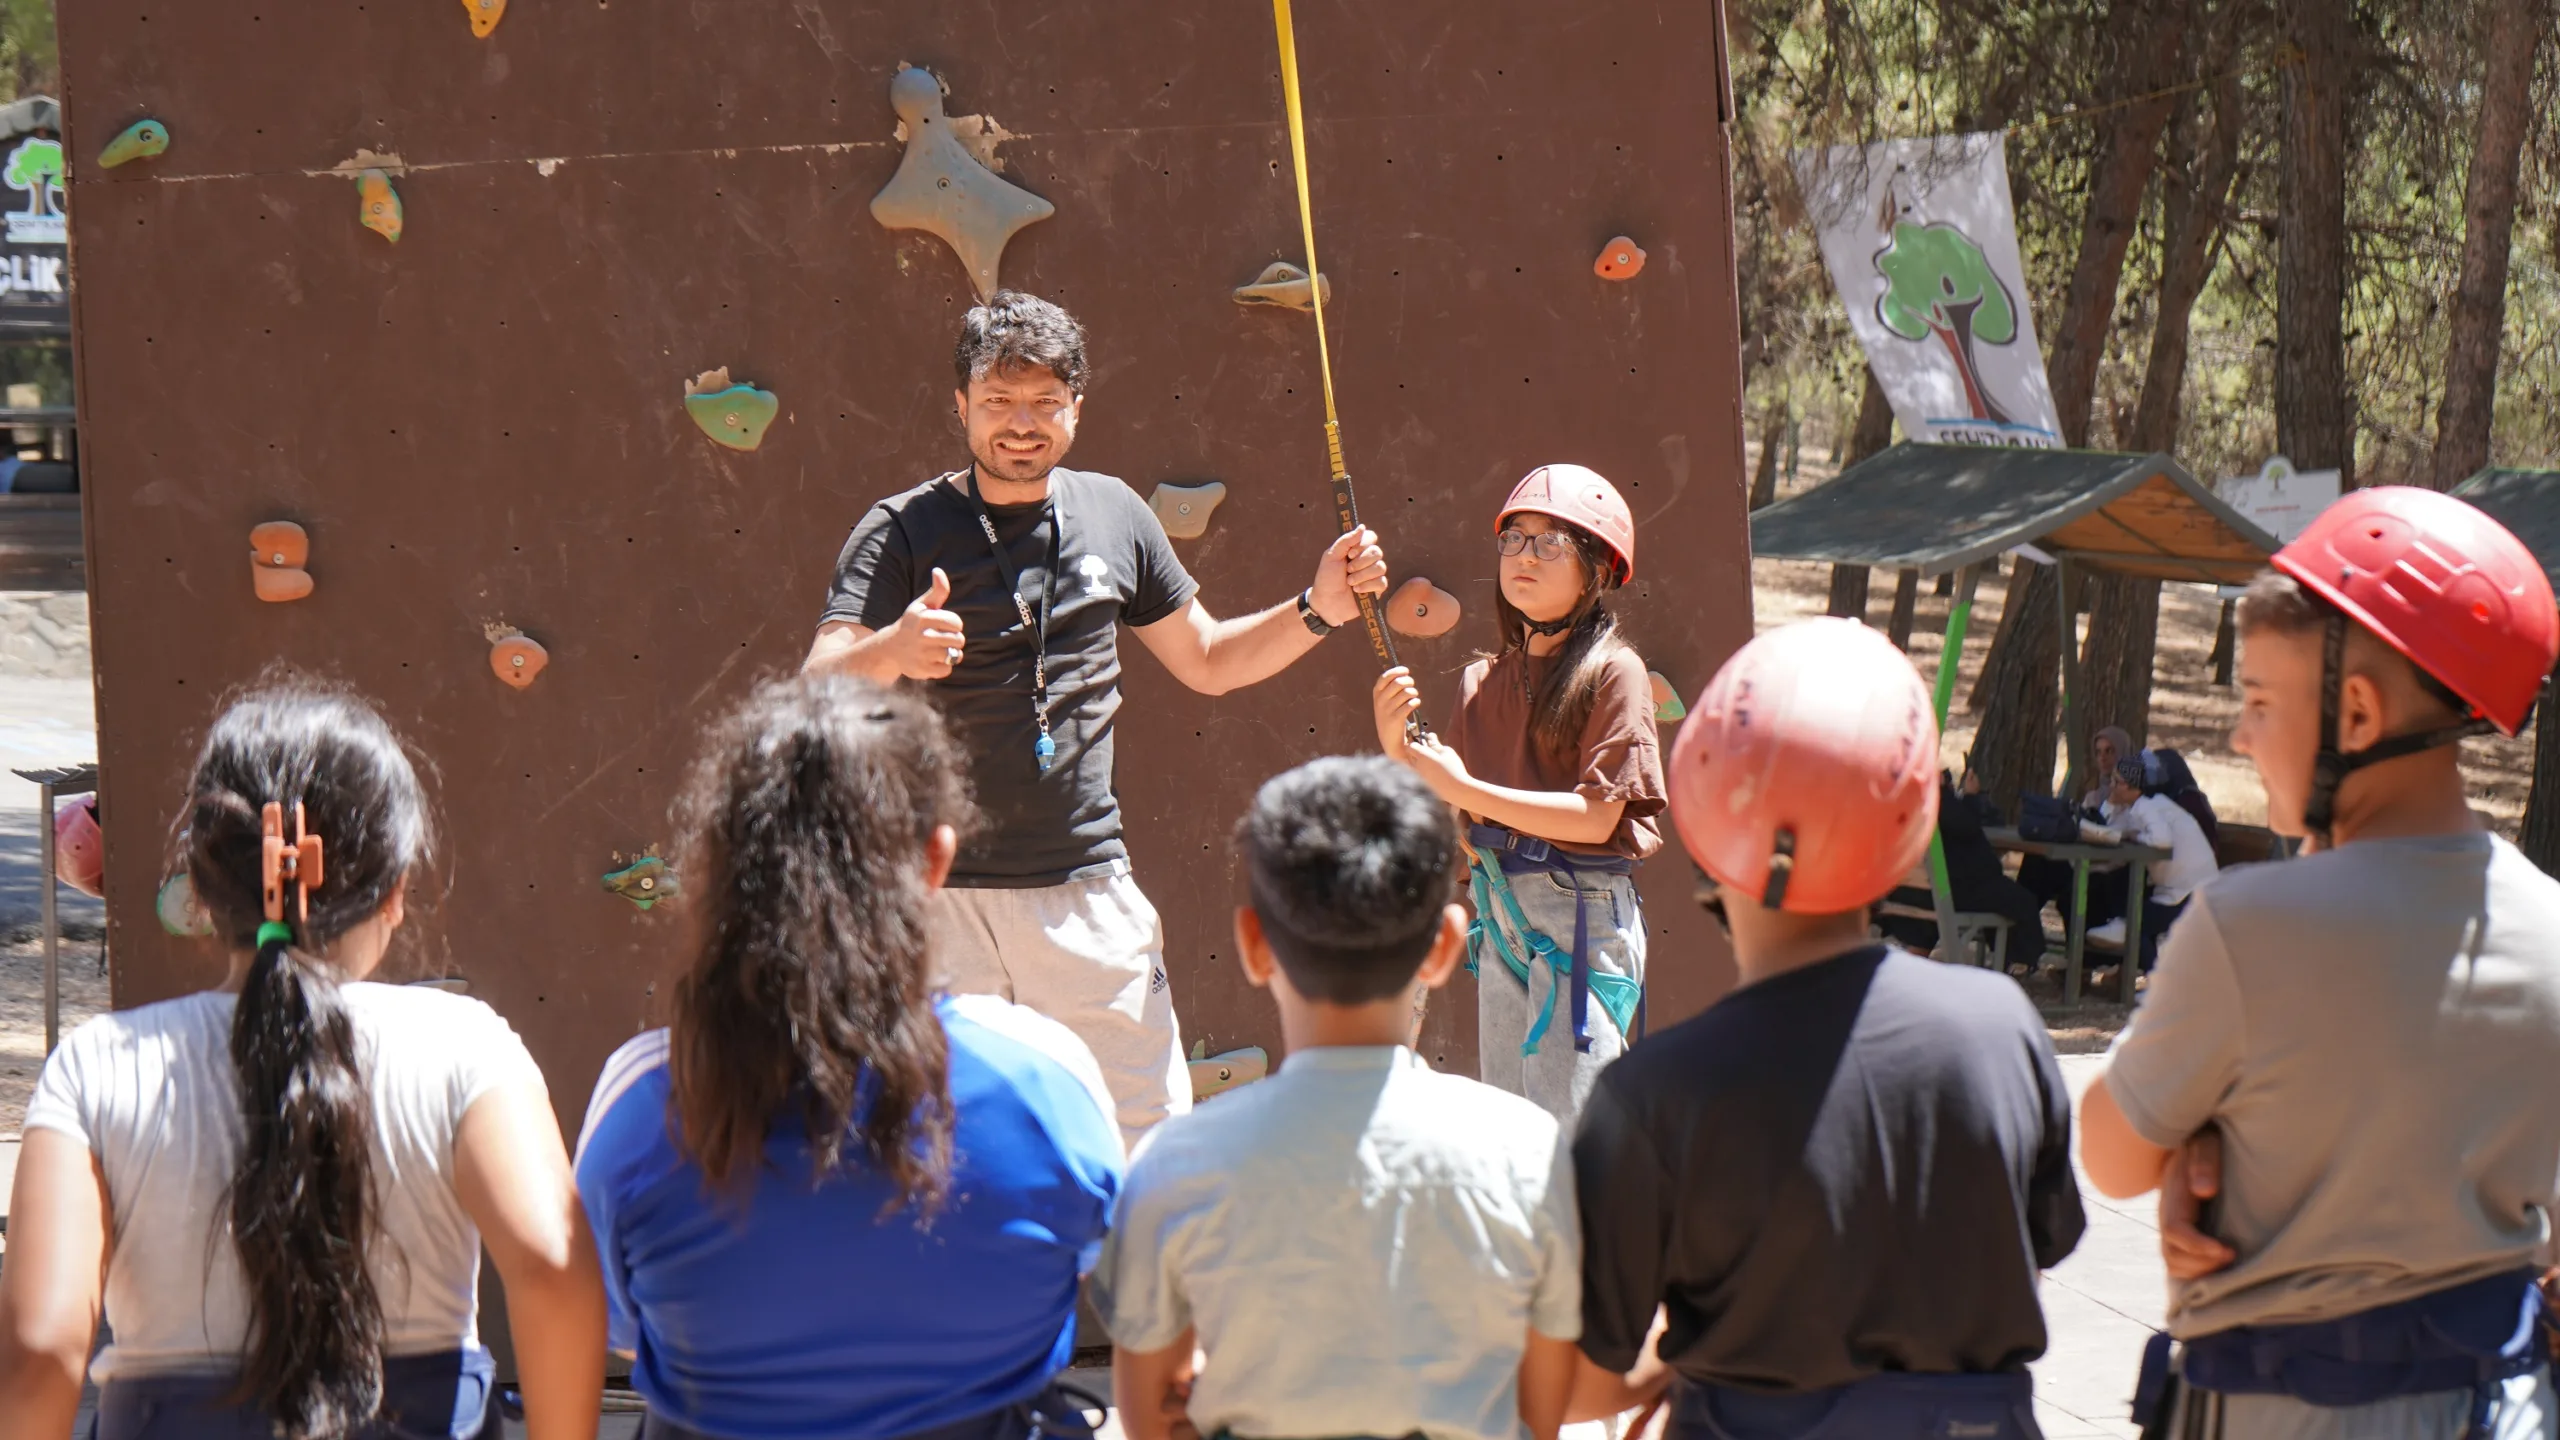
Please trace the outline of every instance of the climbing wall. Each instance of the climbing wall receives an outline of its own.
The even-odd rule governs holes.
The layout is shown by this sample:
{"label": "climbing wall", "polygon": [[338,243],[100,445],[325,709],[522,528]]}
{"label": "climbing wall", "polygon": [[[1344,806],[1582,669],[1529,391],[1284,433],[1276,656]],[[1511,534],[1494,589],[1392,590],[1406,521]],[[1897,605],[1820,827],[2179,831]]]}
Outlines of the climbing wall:
{"label": "climbing wall", "polygon": [[[483,38],[454,0],[277,6],[115,0],[62,14],[77,335],[118,1004],[142,1003],[206,983],[219,962],[155,921],[153,900],[188,759],[221,695],[278,662],[341,677],[371,694],[434,763],[446,842],[406,958],[409,973],[460,976],[526,1034],[572,1120],[604,1055],[657,1014],[654,991],[680,962],[680,919],[619,870],[669,838],[668,807],[704,719],[805,650],[840,540],[867,505],[957,461],[948,355],[973,281],[945,240],[883,228],[871,206],[903,160],[890,87],[902,61],[940,77],[951,135],[993,151],[1007,183],[1055,208],[1002,249],[1002,281],[1064,302],[1089,326],[1096,373],[1073,463],[1156,485],[1224,485],[1204,532],[1177,542],[1213,610],[1232,615],[1294,595],[1330,534],[1312,323],[1303,312],[1232,296],[1301,253],[1268,9],[1142,0],[1065,11],[1045,0],[688,5],[622,0],[519,0]],[[1470,653],[1493,642],[1491,509],[1534,462],[1571,458],[1614,477],[1639,516],[1643,574],[1622,608],[1649,661],[1691,695],[1750,627],[1720,6],[1604,0],[1568,7],[1304,0],[1298,12],[1318,220],[1348,461],[1399,574],[1428,576],[1464,609],[1449,635],[1403,642],[1440,714]],[[1214,700],[1186,693],[1133,643],[1118,755],[1137,875],[1162,909],[1185,1034],[1217,1049],[1279,1042],[1268,1004],[1234,973],[1228,827],[1259,780],[1303,757],[1369,747],[1370,656],[1357,632],[1336,637],[1281,680]],[[1731,978],[1677,849],[1648,866],[1656,1024],[1720,994]],[[1465,982],[1432,1016],[1429,1052],[1471,1069],[1473,1001]],[[101,152],[142,118],[166,126],[166,150],[105,167]],[[252,527],[299,524],[302,543],[253,576]]]}

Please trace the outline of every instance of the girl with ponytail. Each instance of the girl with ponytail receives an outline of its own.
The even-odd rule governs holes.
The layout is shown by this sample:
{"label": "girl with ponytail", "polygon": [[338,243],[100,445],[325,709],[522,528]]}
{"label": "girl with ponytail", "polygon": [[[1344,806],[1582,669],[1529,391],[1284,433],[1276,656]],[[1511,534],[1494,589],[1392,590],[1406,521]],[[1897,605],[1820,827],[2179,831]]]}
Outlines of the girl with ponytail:
{"label": "girl with ponytail", "polygon": [[1007,1440],[1086,1430],[1078,1405],[1052,1388],[1070,1358],[1079,1278],[1099,1246],[1124,1165],[1114,1107],[1092,1054],[1064,1025],[993,996],[937,994],[927,948],[928,916],[972,817],[959,751],[925,700],[850,677],[807,677],[768,683],[714,732],[685,806],[685,880],[696,933],[668,1028],[639,1035],[608,1060],[584,1120],[576,1171],[604,1259],[614,1349],[634,1355],[633,1384],[649,1403],[646,1440],[768,1440],[809,1436]]}
{"label": "girl with ponytail", "polygon": [[1499,651],[1468,667],[1445,739],[1407,733],[1422,697],[1408,669],[1393,668],[1378,680],[1373,697],[1380,743],[1467,816],[1473,922],[1469,966],[1477,975],[1481,1079],[1536,1102],[1571,1126],[1596,1076],[1640,1028],[1646,935],[1632,867],[1661,847],[1666,796],[1648,672],[1605,601],[1634,576],[1632,513],[1608,480],[1582,465],[1554,464],[1531,471],[1497,513]]}
{"label": "girl with ponytail", "polygon": [[[531,1435],[545,1440],[594,1435],[601,1375],[604,1301],[544,1080],[511,1028],[482,1002],[432,989],[369,983],[405,913],[405,887],[430,852],[425,802],[409,755],[377,713],[345,695],[297,683],[248,692],[218,717],[199,757],[174,848],[229,963],[219,988],[101,1017],[71,1034],[48,1060],[27,1114],[0,1290],[0,1435],[61,1437],[73,1423],[84,1366],[100,1385],[98,1440],[318,1440],[497,1435],[490,1357],[476,1345],[476,1283],[483,1240],[506,1283]],[[102,1309],[113,1340],[91,1361],[92,1335]]]}

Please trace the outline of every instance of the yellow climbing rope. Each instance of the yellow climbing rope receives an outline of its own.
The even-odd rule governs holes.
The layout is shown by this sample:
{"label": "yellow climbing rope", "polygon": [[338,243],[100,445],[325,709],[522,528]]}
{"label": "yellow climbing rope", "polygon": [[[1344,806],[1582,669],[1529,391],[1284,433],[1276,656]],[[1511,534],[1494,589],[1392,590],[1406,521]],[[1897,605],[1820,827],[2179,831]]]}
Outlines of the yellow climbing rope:
{"label": "yellow climbing rope", "polygon": [[[1282,82],[1309,285],[1316,330],[1325,419],[1325,434],[1338,522],[1345,533],[1360,524],[1350,477],[1344,463],[1324,316],[1324,286],[1317,259],[1301,95],[1290,0],[1273,0]],[[1377,596],[1356,595],[1373,650],[1387,667],[1399,664],[1394,644],[1380,617]]]}

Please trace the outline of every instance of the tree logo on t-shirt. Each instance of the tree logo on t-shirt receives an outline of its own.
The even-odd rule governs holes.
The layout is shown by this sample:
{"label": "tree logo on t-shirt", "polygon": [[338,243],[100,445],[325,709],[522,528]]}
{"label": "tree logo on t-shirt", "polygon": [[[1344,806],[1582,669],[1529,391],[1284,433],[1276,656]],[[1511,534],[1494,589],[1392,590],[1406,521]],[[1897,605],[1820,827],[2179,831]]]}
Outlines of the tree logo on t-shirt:
{"label": "tree logo on t-shirt", "polygon": [[1107,562],[1097,555],[1084,555],[1078,562],[1077,569],[1083,580],[1084,593],[1088,595],[1103,595],[1111,592],[1111,574]]}

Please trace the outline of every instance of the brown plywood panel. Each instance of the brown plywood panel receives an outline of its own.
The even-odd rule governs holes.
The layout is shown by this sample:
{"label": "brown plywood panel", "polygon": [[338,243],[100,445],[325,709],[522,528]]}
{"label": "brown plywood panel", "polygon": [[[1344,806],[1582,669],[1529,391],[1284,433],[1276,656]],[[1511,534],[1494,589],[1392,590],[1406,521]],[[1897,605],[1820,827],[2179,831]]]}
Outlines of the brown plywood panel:
{"label": "brown plywood panel", "polygon": [[[600,889],[613,856],[668,839],[667,809],[702,720],[804,650],[842,534],[870,501],[957,463],[948,353],[969,286],[940,241],[880,230],[866,206],[898,163],[885,89],[900,59],[943,73],[953,113],[991,112],[1011,130],[1005,175],[1058,206],[1007,251],[1005,280],[1068,304],[1091,330],[1097,374],[1073,462],[1132,482],[1221,480],[1229,492],[1204,538],[1177,543],[1213,610],[1234,615],[1293,595],[1329,537],[1312,326],[1302,314],[1235,306],[1228,292],[1299,249],[1267,12],[1143,2],[1075,13],[1015,0],[953,5],[519,6],[482,42],[454,4],[226,9],[118,0],[63,16],[71,152],[85,157],[138,113],[171,125],[169,155],[111,172],[75,166],[73,252],[103,755],[114,828],[109,893],[120,1005],[202,984],[210,967],[151,920],[164,821],[217,697],[278,661],[345,677],[376,698],[437,766],[448,845],[418,933],[418,962],[464,975],[525,1032],[572,1116],[605,1053],[655,1014],[651,985],[681,963],[678,924]],[[1320,232],[1349,461],[1400,575],[1426,574],[1467,604],[1453,636],[1405,643],[1438,715],[1468,654],[1492,642],[1490,513],[1519,473],[1547,459],[1591,463],[1622,485],[1638,513],[1643,573],[1623,609],[1650,664],[1691,693],[1750,628],[1729,210],[1713,7],[1484,8],[1435,2],[1382,9],[1327,2],[1300,7]],[[1312,754],[1367,748],[1370,659],[1357,634],[1337,637],[1281,680],[1215,700],[1187,694],[1130,644],[1119,773],[1139,879],[1161,908],[1186,1036],[1277,1047],[1276,1023],[1233,971],[1227,827],[1262,777]],[[1722,993],[1732,974],[1676,851],[1647,865],[1656,1023]],[[781,416],[752,455],[710,445],[680,407],[684,381],[715,365],[780,396]],[[279,606],[251,597],[246,533],[271,518],[309,528],[314,594]],[[396,247],[357,227],[354,185],[325,171],[364,145],[402,155],[406,234]],[[547,647],[550,667],[522,692],[489,674],[487,625],[503,621]],[[1464,983],[1434,1011],[1431,1050],[1471,1069],[1473,1008]],[[1651,253],[1630,284],[1592,276],[1597,246],[1623,232]]]}

